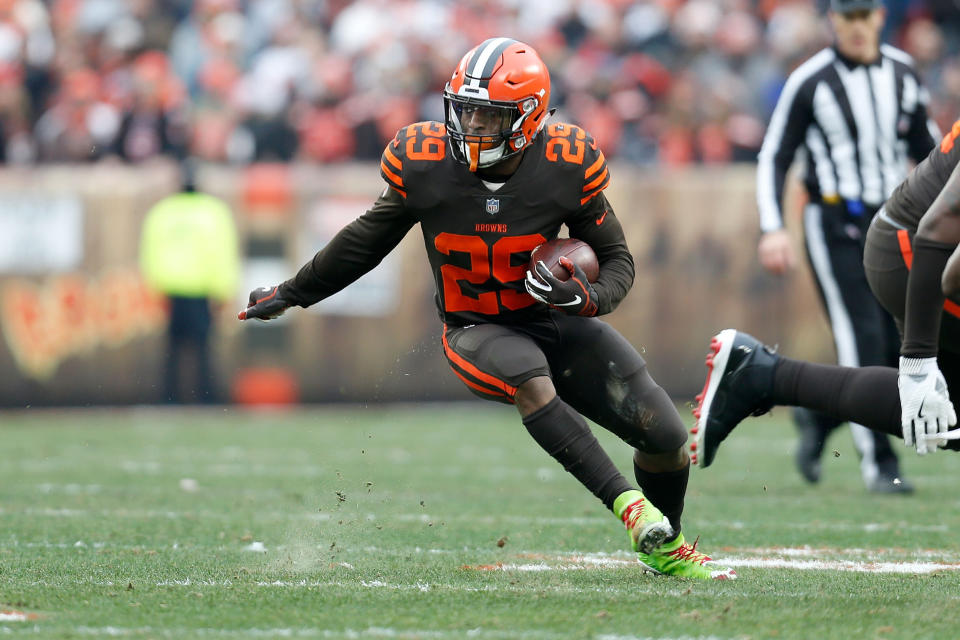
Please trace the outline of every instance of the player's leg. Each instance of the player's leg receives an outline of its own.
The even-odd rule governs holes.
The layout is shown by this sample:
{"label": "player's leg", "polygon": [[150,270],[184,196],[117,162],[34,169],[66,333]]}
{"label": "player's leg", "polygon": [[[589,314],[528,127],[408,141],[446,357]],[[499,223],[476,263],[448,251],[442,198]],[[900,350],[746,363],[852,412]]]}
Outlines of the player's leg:
{"label": "player's leg", "polygon": [[206,404],[214,402],[216,391],[214,381],[214,374],[211,350],[211,335],[213,319],[209,301],[205,298],[197,299],[195,314],[195,350],[197,355],[196,378],[196,386],[194,394],[195,402]]}
{"label": "player's leg", "polygon": [[189,299],[177,296],[169,296],[168,343],[164,363],[164,403],[178,404],[184,401],[183,390],[183,374],[186,356],[190,351],[192,322]]}
{"label": "player's leg", "polygon": [[489,324],[482,324],[464,328],[445,327],[443,339],[445,353],[454,372],[475,394],[483,398],[515,404],[529,433],[539,445],[618,516],[629,511],[626,521],[635,547],[649,550],[662,542],[671,532],[668,520],[642,497],[622,475],[601,447],[583,418],[556,394],[546,357],[538,344],[529,336],[507,327]]}
{"label": "player's leg", "polygon": [[[820,296],[821,304],[831,324],[832,335],[836,341],[838,333],[833,325],[835,318],[831,316],[830,300],[834,301],[835,306],[844,307],[838,303],[837,286],[830,261],[829,249],[825,245],[824,213],[822,205],[811,204],[804,210],[804,221],[805,229],[804,238],[807,260]],[[821,471],[821,457],[827,439],[832,431],[842,424],[830,416],[802,407],[795,407],[791,414],[799,436],[795,459],[798,470],[805,479],[812,483],[819,482]],[[841,344],[836,345],[838,355],[842,349]],[[827,292],[834,294],[831,298],[827,298]],[[845,337],[848,332],[841,332]]]}
{"label": "player's leg", "polygon": [[[805,209],[804,222],[807,254],[831,328],[836,348],[838,364],[851,367],[874,365],[895,366],[896,359],[890,359],[891,351],[900,348],[896,333],[891,333],[892,321],[876,300],[868,285],[863,266],[863,244],[871,216],[849,216],[844,205],[834,207],[811,204]],[[886,435],[866,428],[854,422],[849,424],[854,444],[861,461],[861,471],[866,487],[872,491],[903,492],[913,489],[908,483],[899,481],[899,463]],[[827,433],[841,423],[824,413],[800,418],[807,417],[817,428],[800,430],[804,437],[825,440]],[[799,455],[803,451],[815,451],[814,442],[801,440],[797,458],[803,472],[803,464],[812,461]]]}
{"label": "player's leg", "polygon": [[165,404],[175,404],[180,402],[179,389],[179,373],[181,365],[183,349],[182,340],[171,332],[168,335],[167,349],[164,356],[163,375],[163,395],[162,402]]}
{"label": "player's leg", "polygon": [[836,365],[825,365],[790,359],[774,353],[772,349],[752,336],[732,329],[728,329],[713,337],[707,358],[708,376],[694,413],[697,422],[692,432],[695,438],[691,448],[695,462],[704,468],[711,464],[722,441],[746,417],[767,412],[775,405],[798,406],[823,412],[839,420],[852,421],[889,434],[900,434],[899,392],[897,385],[897,369],[886,367],[853,368]]}
{"label": "player's leg", "polygon": [[554,372],[558,393],[575,408],[634,447],[634,468],[636,480],[644,493],[670,520],[676,534],[654,552],[639,555],[646,566],[661,573],[700,578],[735,578],[735,572],[715,565],[709,558],[686,543],[680,529],[691,460],[685,450],[686,430],[673,402],[649,374],[645,361],[631,344],[609,325],[597,319],[565,316],[556,320],[561,335],[558,346],[547,353]]}
{"label": "player's leg", "polygon": [[[911,493],[915,490],[911,482],[903,478],[897,453],[895,448],[899,443],[891,439],[889,435],[871,429],[874,457],[878,473],[876,481],[867,487],[872,491],[880,493]],[[865,365],[875,365],[897,367],[901,340],[893,319],[874,298],[875,308],[880,315],[875,317],[879,329],[877,343],[871,347],[864,345],[861,349],[861,362]],[[902,438],[902,431],[894,435]]]}
{"label": "player's leg", "polygon": [[839,422],[829,416],[801,407],[793,407],[791,415],[799,436],[799,440],[794,457],[796,466],[801,475],[807,482],[814,484],[818,483],[821,477],[822,467],[821,458],[828,437]]}
{"label": "player's leg", "polygon": [[[556,347],[547,351],[549,364],[556,373],[555,382],[559,395],[576,409],[635,448],[634,460],[641,489],[670,518],[675,530],[679,532],[689,462],[683,446],[686,440],[686,430],[674,405],[664,390],[650,376],[645,362],[628,341],[607,324],[597,319],[569,318],[557,318],[562,337]],[[661,475],[670,476],[668,481],[658,481]]]}
{"label": "player's leg", "polygon": [[[897,369],[892,367],[866,367],[857,369],[804,362],[780,356],[751,336],[729,328],[714,337],[707,358],[708,376],[694,413],[697,418],[693,448],[698,465],[705,467],[711,464],[721,443],[744,418],[766,412],[774,405],[801,406],[826,412],[836,418],[855,422],[877,431],[902,437]],[[905,306],[908,257],[902,253],[911,246],[905,230],[896,229],[876,216],[868,231],[864,259],[864,268],[870,287],[877,299],[901,328]],[[945,312],[942,319],[940,342],[941,359],[960,352],[960,319]],[[957,441],[950,441],[949,448],[960,446]],[[952,395],[960,392],[950,387]],[[960,386],[960,370],[956,380]]]}
{"label": "player's leg", "polygon": [[[752,336],[729,328],[713,338],[708,356],[708,378],[695,413],[698,422],[694,428],[695,441],[692,446],[696,463],[703,467],[711,464],[721,443],[744,418],[768,412],[774,405],[801,406],[824,412],[839,419],[856,422],[881,433],[902,437],[897,369],[892,367],[870,367],[854,368],[805,362],[778,355]],[[937,361],[951,372],[951,379],[945,376],[953,403],[960,403],[960,352],[948,351],[942,348]],[[960,440],[949,440],[946,448],[960,451]]]}

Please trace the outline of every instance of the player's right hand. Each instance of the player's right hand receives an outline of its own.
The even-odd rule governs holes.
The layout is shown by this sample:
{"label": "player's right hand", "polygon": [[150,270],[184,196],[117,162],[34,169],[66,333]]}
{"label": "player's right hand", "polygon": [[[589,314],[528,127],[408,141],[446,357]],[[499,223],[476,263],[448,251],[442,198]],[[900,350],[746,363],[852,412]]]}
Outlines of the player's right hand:
{"label": "player's right hand", "polygon": [[938,367],[936,357],[922,358],[910,358],[900,357],[898,383],[901,405],[901,423],[904,441],[907,446],[916,446],[917,452],[922,455],[946,445],[946,440],[943,436],[957,421],[956,414],[948,393],[946,382]]}
{"label": "player's right hand", "polygon": [[785,229],[779,229],[767,232],[762,235],[758,245],[758,257],[761,264],[767,271],[777,275],[781,275],[793,269],[797,263],[796,255],[789,232]]}
{"label": "player's right hand", "polygon": [[254,290],[250,293],[247,308],[239,312],[238,319],[242,320],[255,319],[266,321],[279,317],[292,305],[282,298],[279,292],[279,286],[269,288],[262,287]]}

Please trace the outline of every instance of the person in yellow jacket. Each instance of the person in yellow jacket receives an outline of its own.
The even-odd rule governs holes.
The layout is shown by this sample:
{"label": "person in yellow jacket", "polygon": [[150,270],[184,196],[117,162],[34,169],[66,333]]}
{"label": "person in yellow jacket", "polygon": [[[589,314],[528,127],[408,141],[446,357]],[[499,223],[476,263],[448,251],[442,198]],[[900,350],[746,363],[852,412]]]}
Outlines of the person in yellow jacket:
{"label": "person in yellow jacket", "polygon": [[[169,298],[170,312],[164,378],[164,401],[172,403],[189,402],[211,402],[216,399],[210,353],[210,337],[214,307],[234,298],[239,278],[238,235],[232,214],[226,203],[211,195],[196,191],[195,163],[189,159],[181,163],[181,183],[179,191],[160,200],[148,212],[143,227],[140,251],[141,269],[147,284]],[[195,384],[186,396],[182,393],[181,374],[188,358],[195,360]]]}

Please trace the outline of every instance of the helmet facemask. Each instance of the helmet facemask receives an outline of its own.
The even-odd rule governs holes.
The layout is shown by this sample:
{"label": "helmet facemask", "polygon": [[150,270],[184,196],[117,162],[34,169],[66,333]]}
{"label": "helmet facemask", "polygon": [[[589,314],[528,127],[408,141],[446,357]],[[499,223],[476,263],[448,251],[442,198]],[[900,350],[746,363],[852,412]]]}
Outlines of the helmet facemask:
{"label": "helmet facemask", "polygon": [[[452,92],[449,83],[444,93],[446,128],[452,152],[455,158],[469,167],[471,171],[492,166],[520,152],[529,142],[523,132],[523,124],[540,102],[533,96],[517,101],[498,101],[475,95],[458,95]],[[482,89],[462,87],[473,93],[487,93]]]}
{"label": "helmet facemask", "polygon": [[444,89],[445,124],[452,156],[475,172],[480,168],[493,166],[519,153],[532,143],[544,125],[549,114],[550,80],[547,68],[534,50],[528,45],[506,37],[494,37],[486,40],[464,55]]}

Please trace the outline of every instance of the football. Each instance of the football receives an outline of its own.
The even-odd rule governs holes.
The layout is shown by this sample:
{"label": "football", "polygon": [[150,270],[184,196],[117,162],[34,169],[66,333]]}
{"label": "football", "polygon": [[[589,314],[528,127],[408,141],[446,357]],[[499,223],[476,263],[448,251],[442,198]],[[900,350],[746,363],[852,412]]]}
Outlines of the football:
{"label": "football", "polygon": [[599,264],[596,254],[588,244],[580,240],[572,238],[557,238],[537,246],[531,253],[529,268],[532,273],[536,274],[535,267],[538,261],[543,261],[555,277],[562,281],[568,280],[570,276],[568,272],[559,262],[560,257],[565,256],[571,260],[583,270],[589,282],[595,282],[599,275]]}

